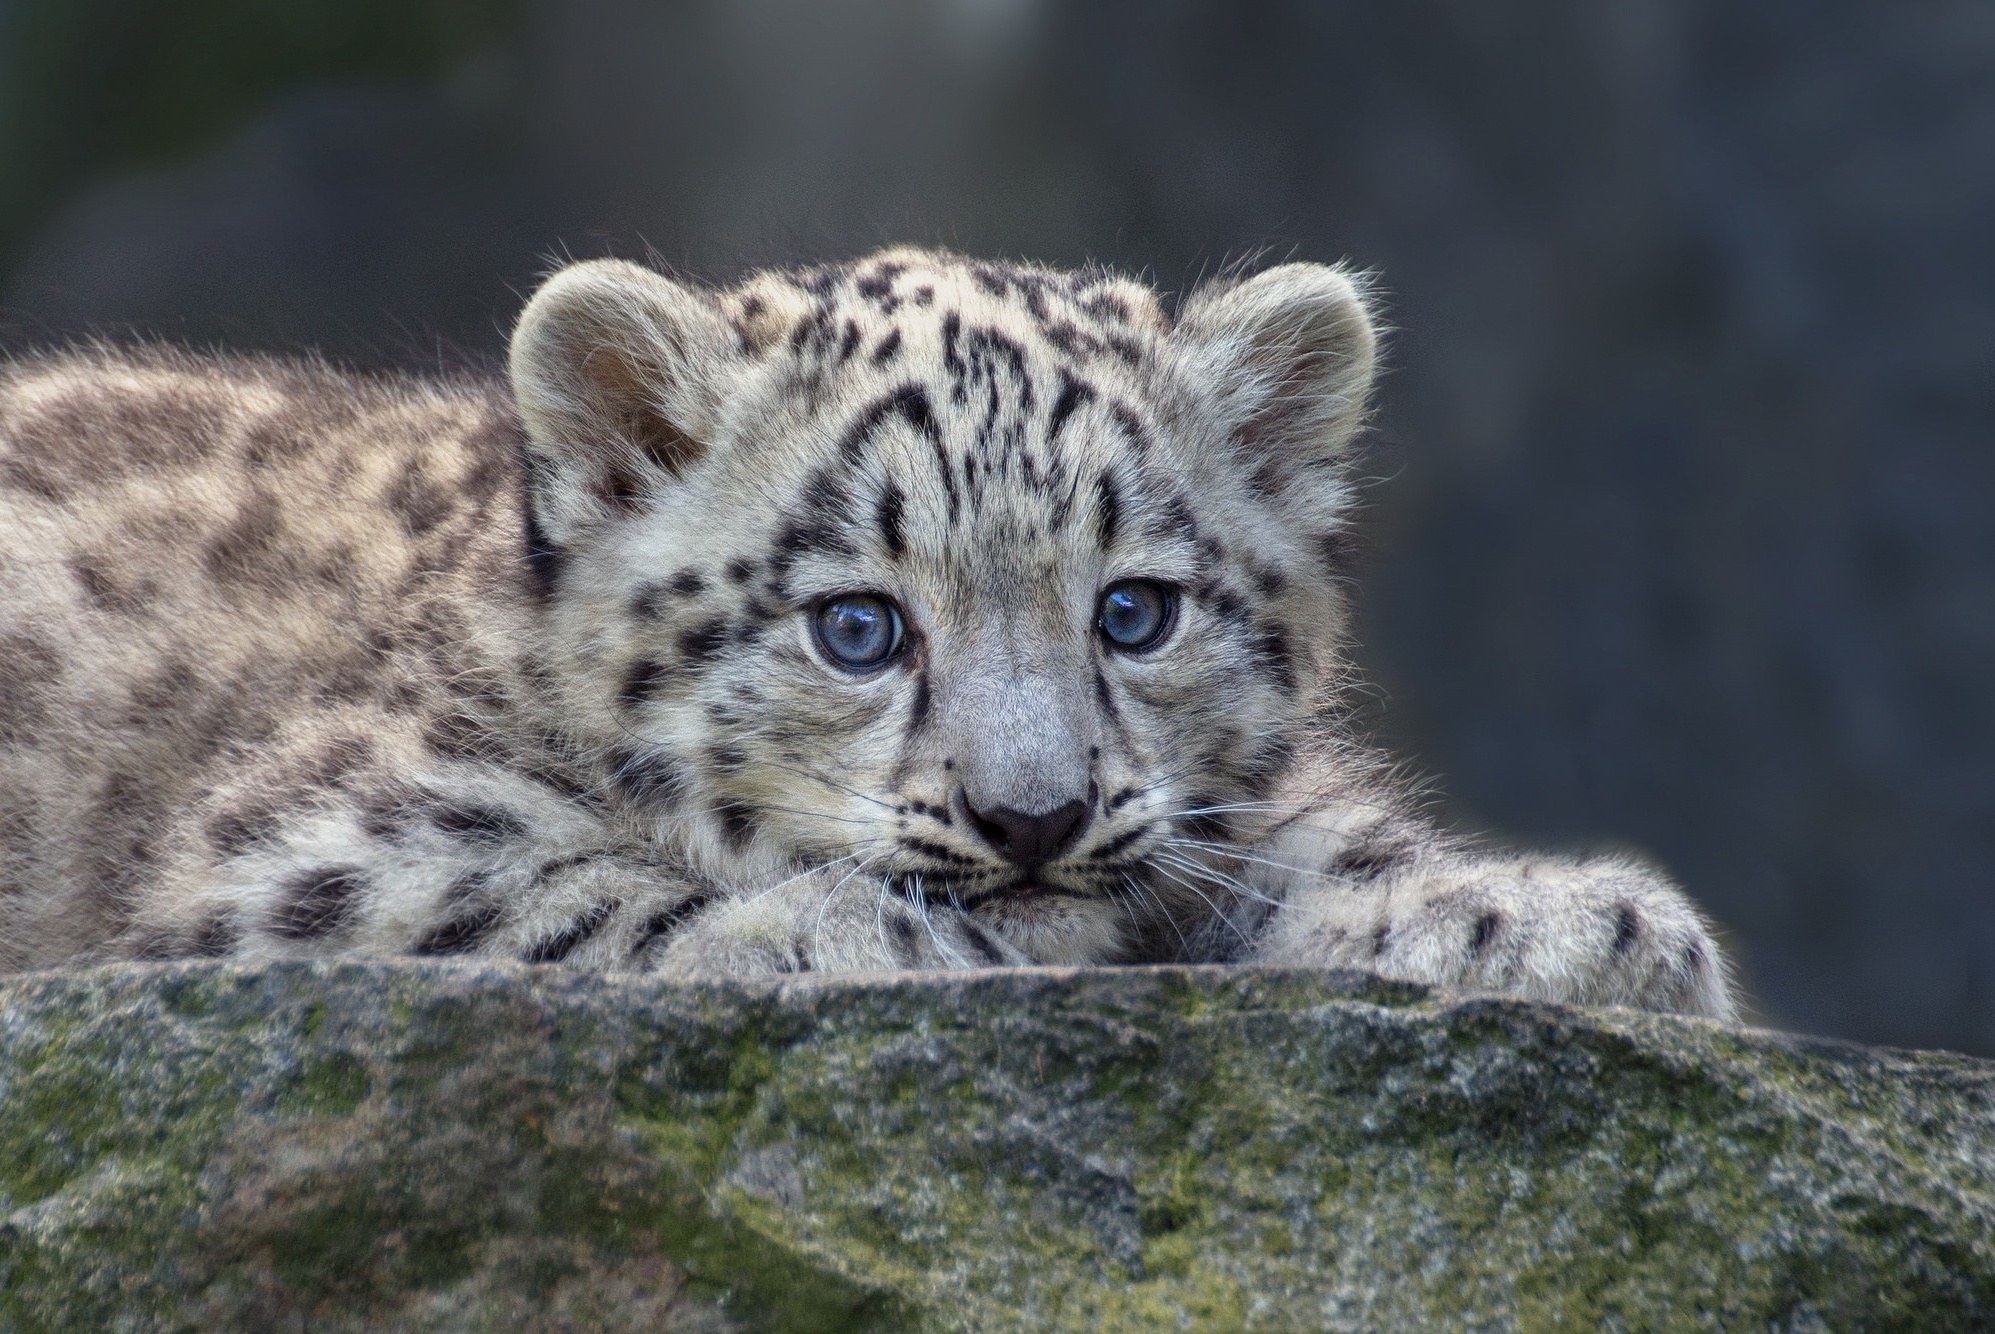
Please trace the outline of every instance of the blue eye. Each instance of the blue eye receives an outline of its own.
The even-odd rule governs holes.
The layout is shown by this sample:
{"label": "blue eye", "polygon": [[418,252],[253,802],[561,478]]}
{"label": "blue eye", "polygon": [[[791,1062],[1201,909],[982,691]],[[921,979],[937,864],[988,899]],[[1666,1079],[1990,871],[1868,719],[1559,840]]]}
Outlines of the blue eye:
{"label": "blue eye", "polygon": [[814,630],[819,647],[834,664],[849,671],[866,671],[885,663],[902,649],[905,629],[898,608],[888,599],[869,594],[848,594],[835,597],[820,604],[814,615]]}
{"label": "blue eye", "polygon": [[1113,646],[1125,651],[1140,652],[1156,646],[1168,633],[1175,619],[1176,595],[1173,589],[1149,581],[1131,580],[1112,585],[1101,597],[1097,621],[1100,630]]}

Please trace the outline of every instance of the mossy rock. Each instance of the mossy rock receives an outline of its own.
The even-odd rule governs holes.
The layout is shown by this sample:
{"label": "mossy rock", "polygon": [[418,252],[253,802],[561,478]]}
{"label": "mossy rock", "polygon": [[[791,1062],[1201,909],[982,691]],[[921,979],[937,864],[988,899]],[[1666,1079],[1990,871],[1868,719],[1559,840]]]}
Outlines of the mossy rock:
{"label": "mossy rock", "polygon": [[1862,1048],[1621,1011],[1577,1011],[1293,969],[1035,970],[697,986],[486,964],[141,965],[12,978],[0,992],[0,1330],[1288,1330],[1461,1329],[1990,1330],[1995,1318],[1995,1062]]}

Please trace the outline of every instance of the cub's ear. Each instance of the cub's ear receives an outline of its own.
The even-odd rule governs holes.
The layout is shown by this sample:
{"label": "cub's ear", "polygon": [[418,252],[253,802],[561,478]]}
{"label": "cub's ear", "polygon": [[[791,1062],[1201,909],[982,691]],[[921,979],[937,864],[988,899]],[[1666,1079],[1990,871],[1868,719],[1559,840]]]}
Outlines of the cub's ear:
{"label": "cub's ear", "polygon": [[523,311],[511,339],[509,361],[515,397],[529,438],[530,487],[536,519],[549,539],[561,544],[579,527],[636,507],[700,461],[717,411],[734,340],[711,295],[629,262],[598,259],[561,269],[537,290]]}
{"label": "cub's ear", "polygon": [[1210,284],[1188,298],[1173,337],[1183,345],[1202,375],[1220,395],[1236,439],[1263,490],[1277,490],[1296,466],[1331,461],[1342,455],[1363,422],[1375,371],[1377,337],[1362,281],[1342,268],[1297,262],[1272,268],[1238,283]]}

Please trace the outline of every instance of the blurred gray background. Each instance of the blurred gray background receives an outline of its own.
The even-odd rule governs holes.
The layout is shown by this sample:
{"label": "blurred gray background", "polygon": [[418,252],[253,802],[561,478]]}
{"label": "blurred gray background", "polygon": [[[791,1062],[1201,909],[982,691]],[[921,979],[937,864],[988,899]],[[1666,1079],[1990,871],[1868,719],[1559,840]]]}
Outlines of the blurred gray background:
{"label": "blurred gray background", "polygon": [[0,340],[14,350],[94,333],[329,354],[358,366],[495,365],[520,297],[555,257],[622,253],[719,281],[766,262],[838,257],[900,239],[1062,263],[1101,258],[1178,292],[1218,264],[1248,255],[1349,260],[1382,271],[1396,333],[1372,453],[1362,662],[1379,686],[1373,725],[1438,779],[1451,814],[1517,839],[1574,845],[1610,840],[1653,852],[1724,922],[1765,1020],[1859,1039],[1995,1053],[1995,9],[1983,0],[1396,0],[62,0],[0,0]]}

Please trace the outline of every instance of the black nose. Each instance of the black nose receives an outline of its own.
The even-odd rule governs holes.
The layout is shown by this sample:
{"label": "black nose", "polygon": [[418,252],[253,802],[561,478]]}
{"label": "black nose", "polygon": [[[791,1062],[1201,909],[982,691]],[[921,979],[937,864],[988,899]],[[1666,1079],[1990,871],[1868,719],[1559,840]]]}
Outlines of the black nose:
{"label": "black nose", "polygon": [[1074,800],[1047,812],[1030,814],[1003,807],[981,811],[972,806],[964,793],[962,803],[972,825],[990,846],[1012,863],[1029,872],[1046,863],[1071,844],[1087,822],[1089,807],[1085,801]]}

